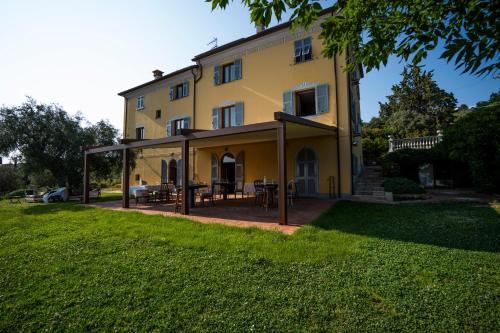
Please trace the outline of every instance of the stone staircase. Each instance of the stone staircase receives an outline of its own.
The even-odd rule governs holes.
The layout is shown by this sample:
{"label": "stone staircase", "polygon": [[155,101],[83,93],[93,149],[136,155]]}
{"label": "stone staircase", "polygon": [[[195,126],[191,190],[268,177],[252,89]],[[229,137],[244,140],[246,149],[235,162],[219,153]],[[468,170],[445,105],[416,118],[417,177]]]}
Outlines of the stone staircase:
{"label": "stone staircase", "polygon": [[381,166],[365,166],[363,173],[358,179],[355,185],[355,189],[352,198],[353,200],[364,201],[377,201],[384,202],[386,201],[384,189],[382,186],[384,179]]}

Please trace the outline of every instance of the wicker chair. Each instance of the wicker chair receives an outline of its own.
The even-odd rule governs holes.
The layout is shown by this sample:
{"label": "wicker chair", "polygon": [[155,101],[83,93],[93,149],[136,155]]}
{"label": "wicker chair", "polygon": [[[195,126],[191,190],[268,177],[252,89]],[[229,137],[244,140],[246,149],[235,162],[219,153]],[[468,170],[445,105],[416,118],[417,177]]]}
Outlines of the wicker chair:
{"label": "wicker chair", "polygon": [[264,203],[265,196],[264,185],[262,180],[256,180],[254,181],[255,195],[255,203],[258,205],[263,205]]}
{"label": "wicker chair", "polygon": [[234,192],[235,199],[237,197],[237,193],[241,193],[241,196],[243,199],[244,195],[244,186],[243,182],[239,181],[237,181],[235,185]]}

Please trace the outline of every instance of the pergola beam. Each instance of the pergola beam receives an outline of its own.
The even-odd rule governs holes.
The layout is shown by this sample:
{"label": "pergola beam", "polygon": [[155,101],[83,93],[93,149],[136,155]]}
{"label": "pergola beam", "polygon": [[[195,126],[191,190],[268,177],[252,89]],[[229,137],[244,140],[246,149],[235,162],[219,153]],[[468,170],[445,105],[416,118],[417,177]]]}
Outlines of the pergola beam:
{"label": "pergola beam", "polygon": [[122,207],[125,208],[129,208],[129,180],[130,176],[129,171],[129,164],[130,153],[129,149],[123,149],[122,152],[122,163],[123,161],[122,170]]}
{"label": "pergola beam", "polygon": [[90,201],[89,200],[89,189],[90,169],[90,155],[86,153],[84,153],[84,169],[83,190],[83,203],[87,205]]}
{"label": "pergola beam", "polygon": [[278,200],[279,216],[279,224],[286,225],[288,220],[287,199],[288,190],[287,187],[287,167],[286,144],[286,122],[281,120],[280,125],[277,129],[277,138],[278,160],[278,180],[279,191],[278,189],[279,196]]}
{"label": "pergola beam", "polygon": [[181,193],[182,197],[182,214],[189,215],[189,205],[190,207],[189,198],[189,140],[182,140],[181,150],[182,156],[182,183],[181,181],[182,191]]}

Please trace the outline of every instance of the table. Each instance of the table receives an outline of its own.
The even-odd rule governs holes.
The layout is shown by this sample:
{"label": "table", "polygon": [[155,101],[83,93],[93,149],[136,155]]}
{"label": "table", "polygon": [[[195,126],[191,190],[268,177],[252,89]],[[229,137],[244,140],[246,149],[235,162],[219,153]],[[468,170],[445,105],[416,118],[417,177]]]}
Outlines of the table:
{"label": "table", "polygon": [[271,209],[274,203],[274,195],[278,187],[278,184],[274,183],[265,183],[267,184],[263,184],[264,190],[264,206],[266,210]]}
{"label": "table", "polygon": [[228,189],[233,183],[225,181],[220,181],[218,182],[214,182],[213,185],[218,185],[222,187],[223,187],[223,200],[227,200]]}
{"label": "table", "polygon": [[190,203],[190,207],[193,208],[195,207],[195,190],[202,188],[206,188],[209,186],[205,184],[190,184],[189,187],[190,197],[189,195]]}

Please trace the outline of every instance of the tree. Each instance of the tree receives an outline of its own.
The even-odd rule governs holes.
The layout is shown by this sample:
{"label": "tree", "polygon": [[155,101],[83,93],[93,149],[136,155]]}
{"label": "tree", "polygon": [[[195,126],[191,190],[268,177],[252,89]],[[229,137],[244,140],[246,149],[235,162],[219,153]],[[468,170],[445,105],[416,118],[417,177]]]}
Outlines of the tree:
{"label": "tree", "polygon": [[456,100],[453,94],[449,93],[438,87],[437,83],[433,79],[433,72],[422,71],[419,66],[413,65],[414,66],[404,68],[402,81],[398,84],[392,87],[392,95],[388,96],[388,102],[384,103],[380,103],[380,118],[385,124],[385,129],[387,133],[392,135],[397,138],[436,135],[437,130],[446,128],[453,121],[453,115],[456,110]]}
{"label": "tree", "polygon": [[[60,186],[80,187],[83,176],[83,158],[82,147],[98,145],[109,145],[116,142],[118,131],[109,123],[102,121],[94,125],[82,126],[83,119],[81,115],[71,116],[59,106],[54,104],[39,104],[32,98],[28,97],[27,101],[19,106],[0,108],[0,154],[7,155],[13,152],[18,152],[22,158],[23,167],[26,172],[32,174],[42,173],[48,170]],[[102,157],[95,157],[93,162],[98,167],[94,169],[104,174],[110,171],[113,166],[118,164],[118,156],[110,156],[112,161],[107,161]]]}
{"label": "tree", "polygon": [[[360,63],[364,65],[368,71],[386,63],[391,55],[395,55],[406,62],[409,58],[416,64],[426,57],[428,52],[435,49],[440,44],[444,44],[444,50],[440,57],[449,62],[454,61],[456,68],[468,73],[479,75],[496,72],[500,69],[499,53],[500,48],[498,22],[499,10],[498,2],[489,0],[437,1],[431,0],[337,0],[332,7],[332,16],[327,18],[321,25],[322,30],[320,37],[325,45],[324,54],[329,57],[349,49],[353,55],[350,59],[349,69],[353,69]],[[242,0],[243,4],[249,8],[252,22],[268,26],[274,14],[279,22],[286,11],[292,11],[291,19],[292,27],[301,26],[307,28],[317,20],[322,8],[319,0]],[[212,3],[212,10],[218,7],[224,9],[229,4],[229,0],[205,0]]]}
{"label": "tree", "polygon": [[500,192],[500,103],[492,103],[486,106],[478,107],[458,120],[444,132],[442,147],[447,153],[451,159],[467,163],[469,167],[473,181],[478,189],[487,192]]}
{"label": "tree", "polygon": [[385,132],[384,127],[384,123],[378,117],[374,117],[367,123],[363,124],[362,129],[362,137],[363,157],[365,161],[365,164],[377,163],[382,155],[388,151],[389,146],[387,134]]}

